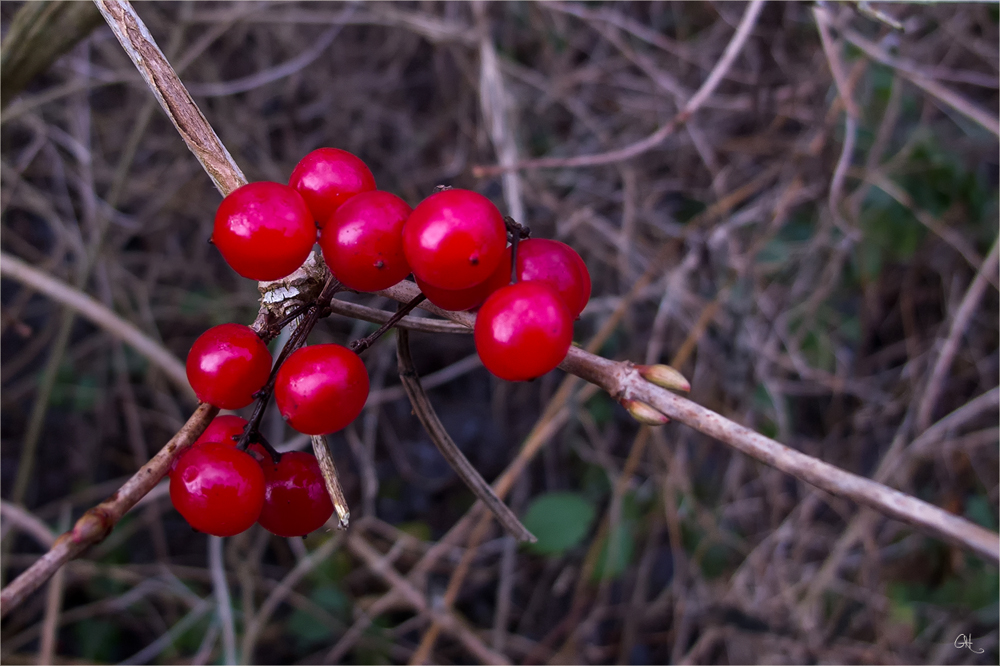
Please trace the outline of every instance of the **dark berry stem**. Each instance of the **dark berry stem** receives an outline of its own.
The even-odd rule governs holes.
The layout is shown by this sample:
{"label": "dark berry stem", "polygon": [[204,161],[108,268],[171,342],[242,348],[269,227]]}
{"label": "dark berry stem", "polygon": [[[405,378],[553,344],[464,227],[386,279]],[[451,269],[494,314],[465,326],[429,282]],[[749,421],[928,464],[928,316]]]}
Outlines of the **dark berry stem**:
{"label": "dark berry stem", "polygon": [[384,333],[393,327],[406,315],[421,303],[427,297],[421,293],[416,296],[395,312],[381,327],[371,334],[363,338],[353,341],[349,345],[350,349],[356,353],[359,354],[371,347]]}
{"label": "dark berry stem", "polygon": [[330,275],[316,301],[308,306],[307,314],[300,325],[294,331],[282,349],[266,383],[254,396],[258,401],[244,431],[237,444],[237,448],[245,451],[251,442],[262,440],[259,427],[273,391],[278,371],[288,356],[303,345],[312,329],[321,317],[330,313],[329,304],[334,295],[345,288],[335,277]]}
{"label": "dark berry stem", "polygon": [[511,243],[512,256],[511,261],[511,284],[517,284],[517,254],[519,240],[530,238],[530,229],[515,221],[512,217],[506,216],[504,220]]}
{"label": "dark berry stem", "polygon": [[282,454],[275,449],[259,431],[256,433],[252,443],[259,443],[267,452],[275,465],[279,464],[281,459]]}

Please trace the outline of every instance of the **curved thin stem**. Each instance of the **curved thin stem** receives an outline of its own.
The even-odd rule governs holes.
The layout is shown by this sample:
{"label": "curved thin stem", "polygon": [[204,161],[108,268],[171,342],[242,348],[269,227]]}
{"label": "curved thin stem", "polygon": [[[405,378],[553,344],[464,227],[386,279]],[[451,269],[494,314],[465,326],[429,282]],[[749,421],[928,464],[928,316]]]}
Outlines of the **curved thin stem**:
{"label": "curved thin stem", "polygon": [[433,408],[419,380],[410,353],[407,330],[399,330],[397,334],[397,358],[400,378],[410,400],[414,412],[418,417],[435,445],[451,466],[470,489],[490,510],[507,531],[520,541],[532,543],[538,539],[529,532],[506,505],[502,501],[460,450],[448,434]]}

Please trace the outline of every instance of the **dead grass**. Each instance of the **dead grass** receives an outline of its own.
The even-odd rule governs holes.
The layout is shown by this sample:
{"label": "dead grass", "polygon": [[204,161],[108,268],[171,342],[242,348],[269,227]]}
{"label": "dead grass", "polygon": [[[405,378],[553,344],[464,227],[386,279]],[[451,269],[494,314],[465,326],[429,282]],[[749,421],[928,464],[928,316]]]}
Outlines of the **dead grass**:
{"label": "dead grass", "polygon": [[[645,139],[673,121],[716,65],[746,9],[742,3],[492,4],[479,13],[466,3],[137,3],[137,10],[249,180],[285,180],[300,156],[320,145],[342,146],[368,161],[380,186],[416,203],[440,183],[479,189],[508,211],[522,209],[534,235],[570,242],[588,262],[595,288],[575,339],[590,340],[643,273],[654,271],[601,351],[609,358],[676,363],[693,384],[692,399],[797,449],[998,529],[998,455],[997,140],[975,113],[997,120],[997,11],[995,5],[880,5],[906,28],[901,33],[846,6],[769,3],[729,71],[695,115],[655,146],[622,161],[600,157]],[[413,358],[421,375],[463,364],[428,394],[450,434],[488,481],[500,473],[542,415],[548,442],[507,499],[518,516],[537,498],[553,491],[580,491],[598,511],[582,544],[551,558],[518,549],[492,525],[475,552],[466,550],[470,530],[453,531],[472,499],[429,441],[399,390],[330,442],[355,518],[348,536],[285,541],[256,528],[225,542],[224,559],[240,654],[259,663],[409,662],[434,621],[443,631],[427,648],[433,664],[502,658],[516,663],[821,662],[997,663],[997,570],[981,560],[749,460],[682,425],[643,430],[603,394],[576,390],[555,406],[559,372],[531,383],[503,384],[464,360],[474,352],[470,336],[412,333]],[[156,104],[111,32],[102,26],[6,105],[0,133],[2,249],[78,287],[182,359],[198,333],[216,323],[254,320],[256,286],[232,273],[206,241],[219,195]],[[47,547],[32,516],[55,530],[64,505],[76,516],[113,490],[176,431],[193,405],[156,365],[6,278],[2,284],[2,494],[31,511],[20,523],[4,515],[6,581]],[[138,654],[150,663],[220,663],[224,641],[215,610],[207,538],[193,532],[156,492],[101,544],[65,569],[55,660],[118,661]],[[14,663],[38,658],[47,597],[37,593],[3,621],[0,657]],[[398,386],[391,338],[365,353],[374,388]],[[595,155],[592,166],[532,168],[477,179],[474,167]],[[316,329],[316,342],[355,340],[375,326],[336,315]],[[308,447],[276,417],[268,424],[270,441]],[[607,533],[624,558],[617,572],[600,558]],[[876,44],[896,70],[843,40]],[[958,634],[970,635],[981,654],[953,647]],[[442,603],[458,568],[466,572],[449,601]],[[20,5],[6,2],[0,9],[5,27]],[[816,22],[826,17],[830,30],[825,51]],[[386,309],[385,300],[357,296],[356,302]]]}

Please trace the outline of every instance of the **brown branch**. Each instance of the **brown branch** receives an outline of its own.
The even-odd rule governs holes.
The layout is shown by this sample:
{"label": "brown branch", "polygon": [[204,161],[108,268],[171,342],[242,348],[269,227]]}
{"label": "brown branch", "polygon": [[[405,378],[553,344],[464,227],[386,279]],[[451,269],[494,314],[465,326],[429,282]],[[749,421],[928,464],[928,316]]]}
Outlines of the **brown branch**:
{"label": "brown branch", "polygon": [[[96,4],[184,140],[224,196],[246,182],[245,177],[189,95],[142,22],[128,3],[117,0],[97,0]],[[218,412],[218,408],[202,403],[184,425],[157,454],[106,501],[91,509],[79,519],[71,530],[58,538],[48,552],[0,592],[0,618],[7,614],[47,580],[67,561],[80,555],[86,548],[103,540],[119,520],[164,477],[176,456],[194,442]],[[141,351],[160,366],[166,368],[171,379],[186,386],[186,374],[176,368],[176,359],[163,360],[165,351],[111,312],[82,293],[66,295],[57,281],[35,270],[13,257],[3,255],[0,272],[35,279],[34,286],[54,297],[65,296],[83,314]]]}
{"label": "brown branch", "polygon": [[99,10],[189,148],[201,164],[223,196],[248,182],[246,178],[196,104],[130,4],[122,0],[95,0]]}
{"label": "brown branch", "polygon": [[346,530],[350,521],[350,511],[339,478],[336,467],[324,436],[320,435],[309,436],[314,454],[319,464],[326,488],[338,517],[337,528]]}
{"label": "brown branch", "polygon": [[[877,482],[851,473],[788,447],[723,417],[715,412],[643,379],[636,367],[632,363],[611,361],[574,346],[559,367],[603,389],[616,399],[636,400],[651,406],[671,419],[685,424],[724,443],[741,452],[836,496],[845,497],[887,515],[907,522],[921,530],[976,552],[996,564],[1000,564],[1000,536],[958,516]],[[381,293],[401,302],[407,302],[417,291],[416,285],[403,282]],[[448,313],[451,319],[470,327],[474,326],[475,316],[469,313]]]}
{"label": "brown branch", "polygon": [[940,101],[978,124],[996,137],[1000,137],[1000,121],[997,116],[976,106],[963,97],[921,73],[918,65],[885,53],[878,45],[849,29],[842,29],[842,35],[845,40],[863,51],[869,58],[893,69],[912,83]]}
{"label": "brown branch", "polygon": [[425,595],[419,592],[410,582],[384,561],[380,553],[366,540],[356,532],[350,532],[347,541],[347,548],[357,557],[365,562],[371,572],[383,579],[385,583],[395,590],[419,613],[426,614],[443,628],[453,634],[465,648],[483,663],[494,664],[508,664],[510,660],[486,646],[478,636],[449,610],[439,608],[435,605],[431,605]]}
{"label": "brown branch", "polygon": [[349,348],[357,354],[360,354],[368,349],[386,332],[393,327],[410,312],[422,302],[426,299],[426,295],[420,293],[400,308],[375,331],[369,335],[357,340],[353,341],[349,344]]}
{"label": "brown branch", "polygon": [[194,399],[194,394],[188,382],[184,363],[159,343],[149,337],[138,328],[104,305],[83,292],[7,253],[0,251],[0,275],[15,279],[30,288],[42,293],[84,317],[114,337],[129,345],[165,373],[169,379],[189,397]]}
{"label": "brown branch", "polygon": [[508,532],[522,542],[534,542],[538,540],[530,533],[496,494],[475,468],[462,453],[444,428],[423,389],[413,363],[410,352],[407,331],[400,329],[397,333],[397,354],[399,375],[415,413],[418,417],[437,448],[467,486],[489,509]]}
{"label": "brown branch", "polygon": [[[439,320],[421,317],[405,316],[394,325],[399,328],[435,333],[458,334],[471,334],[470,330],[466,327],[448,320]],[[382,325],[392,317],[393,313],[337,299],[333,299],[330,305],[330,309],[333,313]]]}
{"label": "brown branch", "polygon": [[202,403],[185,424],[151,460],[136,472],[121,488],[105,501],[88,511],[79,519],[71,530],[63,534],[55,541],[50,550],[0,592],[0,617],[4,617],[47,580],[67,561],[78,556],[90,546],[103,540],[119,520],[166,475],[175,457],[194,442],[218,412],[218,408]]}
{"label": "brown branch", "polygon": [[751,33],[764,3],[763,0],[753,0],[747,8],[734,34],[719,60],[702,85],[685,105],[669,122],[644,139],[619,149],[597,154],[563,158],[542,158],[495,166],[478,166],[473,168],[473,175],[477,177],[490,176],[521,169],[595,166],[620,162],[630,159],[656,147],[685,123],[708,99],[725,76]]}

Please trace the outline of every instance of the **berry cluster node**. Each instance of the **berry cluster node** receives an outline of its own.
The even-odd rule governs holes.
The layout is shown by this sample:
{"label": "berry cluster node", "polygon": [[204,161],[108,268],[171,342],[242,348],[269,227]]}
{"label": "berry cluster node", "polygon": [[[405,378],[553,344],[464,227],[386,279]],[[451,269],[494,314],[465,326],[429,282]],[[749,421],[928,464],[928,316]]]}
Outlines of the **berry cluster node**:
{"label": "berry cluster node", "polygon": [[[302,536],[321,527],[334,510],[315,456],[298,452],[279,454],[260,435],[258,425],[272,393],[280,413],[292,428],[308,435],[324,435],[343,429],[360,415],[369,394],[369,379],[363,360],[350,348],[334,344],[302,346],[316,319],[329,313],[328,300],[340,288],[369,293],[386,289],[412,275],[427,300],[448,311],[479,310],[474,332],[475,346],[487,370],[509,381],[532,380],[559,366],[572,343],[573,325],[590,298],[592,280],[580,255],[563,242],[530,237],[528,229],[506,217],[483,194],[442,186],[412,209],[401,197],[377,189],[371,170],[358,157],[338,148],[321,148],[306,155],[293,170],[288,183],[252,182],[228,194],[217,209],[211,240],[237,274],[260,282],[261,301],[270,316],[260,335],[249,327],[234,323],[213,327],[197,338],[187,358],[188,378],[199,400],[227,409],[241,409],[258,400],[250,421],[237,416],[219,416],[170,469],[170,495],[175,507],[195,529],[220,536],[236,535],[256,523],[281,536]],[[275,364],[265,344],[295,318],[301,322]],[[331,277],[322,291],[316,274],[324,269],[312,249],[318,243]],[[362,352],[383,329],[351,345]]]}

